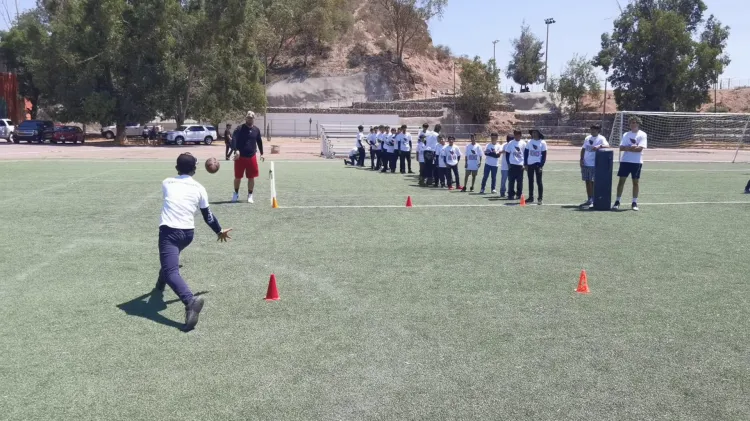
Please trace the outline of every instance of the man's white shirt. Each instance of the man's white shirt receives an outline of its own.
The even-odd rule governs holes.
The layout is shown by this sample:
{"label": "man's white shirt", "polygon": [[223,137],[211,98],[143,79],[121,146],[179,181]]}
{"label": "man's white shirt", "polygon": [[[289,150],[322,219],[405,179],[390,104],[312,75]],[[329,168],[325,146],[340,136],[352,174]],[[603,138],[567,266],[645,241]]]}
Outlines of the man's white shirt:
{"label": "man's white shirt", "polygon": [[359,132],[357,135],[357,137],[355,147],[358,148],[363,148],[363,140],[365,139],[365,135],[363,132]]}
{"label": "man's white shirt", "polygon": [[[624,134],[621,141],[620,146],[639,146],[646,150],[647,146],[647,134],[640,130],[636,133],[629,131]],[[639,152],[624,151],[620,159],[620,162],[624,162],[642,164],[643,162],[643,151]]]}
{"label": "man's white shirt", "polygon": [[179,176],[165,179],[162,183],[163,199],[164,199],[161,217],[160,226],[166,226],[176,229],[195,229],[194,216],[195,212],[199,209],[204,209],[209,207],[209,203],[207,193],[204,187],[190,176],[186,175]]}
{"label": "man's white shirt", "polygon": [[499,164],[499,158],[495,157],[489,156],[490,153],[500,154],[502,151],[502,147],[500,144],[496,144],[488,143],[484,149],[484,154],[486,158],[485,166],[486,165],[493,167],[497,167]]}
{"label": "man's white shirt", "polygon": [[459,147],[454,145],[452,146],[449,145],[444,148],[444,154],[447,166],[453,166],[458,165],[459,159],[462,155]]}
{"label": "man's white shirt", "polygon": [[400,145],[400,150],[404,152],[411,152],[411,146],[412,138],[411,136],[408,132],[404,134],[399,134],[400,138],[399,137]]}
{"label": "man's white shirt", "polygon": [[395,151],[396,145],[395,135],[389,134],[386,137],[386,141],[385,145],[387,153],[392,153]]}
{"label": "man's white shirt", "polygon": [[542,152],[547,151],[547,143],[543,140],[537,140],[531,139],[526,146],[529,152],[528,155],[527,164],[530,165],[541,163],[542,157]]}
{"label": "man's white shirt", "polygon": [[600,135],[594,136],[590,135],[586,137],[586,138],[582,147],[583,150],[585,150],[584,154],[583,163],[584,167],[595,167],[596,150],[593,148],[600,147],[608,148],[609,144],[604,136]]}
{"label": "man's white shirt", "polygon": [[375,137],[375,145],[374,149],[377,150],[381,150],[383,145],[382,144],[384,141],[384,133],[377,133]]}
{"label": "man's white shirt", "polygon": [[433,131],[428,131],[427,133],[426,131],[427,146],[431,148],[432,150],[436,150],[436,147],[439,146],[438,139],[439,134]]}
{"label": "man's white shirt", "polygon": [[504,148],[505,152],[509,154],[509,160],[511,165],[524,165],[524,151],[526,147],[526,142],[522,140],[516,140],[514,139],[506,144]]}
{"label": "man's white shirt", "polygon": [[427,147],[424,143],[420,142],[418,142],[417,147],[417,161],[421,163],[425,163],[424,156],[424,152],[427,148]]}
{"label": "man's white shirt", "polygon": [[[509,166],[506,159],[504,155],[503,154],[500,158],[500,170],[503,171],[507,171],[509,170]],[[502,145],[502,150],[505,154],[505,148],[507,145],[507,141],[506,143]]]}
{"label": "man's white shirt", "polygon": [[376,143],[376,134],[372,133],[370,133],[367,138],[370,145],[374,147]]}
{"label": "man's white shirt", "polygon": [[465,151],[466,159],[466,169],[470,171],[477,171],[479,168],[480,162],[483,155],[483,150],[481,146],[477,144],[474,145],[470,144],[466,146],[466,153]]}

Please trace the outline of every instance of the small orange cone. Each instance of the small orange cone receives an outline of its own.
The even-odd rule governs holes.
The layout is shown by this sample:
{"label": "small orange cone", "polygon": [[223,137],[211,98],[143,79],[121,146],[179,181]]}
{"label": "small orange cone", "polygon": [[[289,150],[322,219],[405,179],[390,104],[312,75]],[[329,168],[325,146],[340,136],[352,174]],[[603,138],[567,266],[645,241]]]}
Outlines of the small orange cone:
{"label": "small orange cone", "polygon": [[276,283],[276,278],[274,274],[271,274],[270,277],[267,293],[265,300],[269,301],[272,300],[278,300],[280,299]]}
{"label": "small orange cone", "polygon": [[413,207],[412,202],[412,200],[410,196],[408,196],[407,199],[406,203],[406,207],[409,208]]}
{"label": "small orange cone", "polygon": [[585,270],[582,270],[580,276],[577,290],[575,291],[578,293],[586,294],[590,293],[590,292],[587,281],[587,275]]}
{"label": "small orange cone", "polygon": [[525,196],[522,195],[520,201],[520,206],[525,207],[526,205],[526,201]]}
{"label": "small orange cone", "polygon": [[272,202],[272,208],[275,209],[279,208],[279,206],[276,197],[273,197]]}

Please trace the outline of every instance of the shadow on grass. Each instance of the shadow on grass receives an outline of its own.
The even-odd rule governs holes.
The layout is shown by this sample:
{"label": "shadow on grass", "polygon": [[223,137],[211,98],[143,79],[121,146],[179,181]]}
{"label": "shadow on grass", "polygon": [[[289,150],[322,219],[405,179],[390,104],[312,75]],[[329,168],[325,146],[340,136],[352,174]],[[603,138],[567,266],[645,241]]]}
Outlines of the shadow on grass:
{"label": "shadow on grass", "polygon": [[[166,326],[175,328],[182,329],[183,323],[172,320],[162,316],[159,312],[166,309],[168,304],[172,304],[181,301],[177,299],[170,300],[165,302],[163,298],[163,292],[155,289],[150,292],[135,298],[127,302],[117,305],[117,307],[128,315],[133,316],[141,317]],[[202,291],[193,295],[200,296],[208,293],[208,291]]]}

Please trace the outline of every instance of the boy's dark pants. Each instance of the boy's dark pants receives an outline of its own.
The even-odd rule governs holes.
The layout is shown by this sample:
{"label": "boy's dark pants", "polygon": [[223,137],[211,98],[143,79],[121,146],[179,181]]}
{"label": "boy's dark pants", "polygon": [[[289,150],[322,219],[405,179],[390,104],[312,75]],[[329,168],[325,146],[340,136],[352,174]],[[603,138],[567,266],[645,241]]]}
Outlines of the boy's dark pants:
{"label": "boy's dark pants", "polygon": [[509,187],[508,185],[509,198],[519,197],[523,195],[523,166],[519,165],[510,165],[509,168]]}
{"label": "boy's dark pants", "polygon": [[543,173],[541,164],[533,164],[528,166],[528,169],[529,197],[534,199],[534,180],[536,176],[536,180],[538,188],[538,197],[541,201],[543,198],[543,186],[542,173]]}
{"label": "boy's dark pants", "polygon": [[179,258],[180,252],[188,246],[192,241],[194,237],[194,229],[175,229],[162,225],[159,229],[159,239],[158,244],[161,267],[159,274],[158,284],[162,284],[166,283],[186,306],[193,298],[193,294],[185,281],[181,276],[179,270]]}
{"label": "boy's dark pants", "polygon": [[447,184],[449,188],[452,187],[453,181],[454,176],[457,188],[460,184],[460,177],[458,167],[458,165],[454,165],[452,166],[448,166],[448,168],[446,168]]}
{"label": "boy's dark pants", "polygon": [[376,155],[375,151],[376,152],[371,146],[370,148],[370,155],[371,165],[371,169],[374,169],[375,167]]}
{"label": "boy's dark pants", "polygon": [[406,165],[404,164],[408,164],[408,171],[410,172],[412,171],[411,166],[411,152],[404,151],[400,151],[400,172],[405,174],[406,170]]}
{"label": "boy's dark pants", "polygon": [[357,165],[361,167],[365,166],[364,165],[365,159],[365,149],[363,148],[358,148],[358,158]]}

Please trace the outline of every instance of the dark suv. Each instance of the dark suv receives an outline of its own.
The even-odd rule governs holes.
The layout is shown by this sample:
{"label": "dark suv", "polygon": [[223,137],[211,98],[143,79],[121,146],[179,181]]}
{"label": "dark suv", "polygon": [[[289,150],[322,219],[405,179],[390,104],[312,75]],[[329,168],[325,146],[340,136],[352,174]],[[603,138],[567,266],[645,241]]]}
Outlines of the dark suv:
{"label": "dark suv", "polygon": [[53,121],[35,120],[28,120],[22,122],[17,126],[13,142],[18,143],[21,141],[25,141],[29,143],[34,142],[44,143],[46,141],[53,139],[55,129]]}

